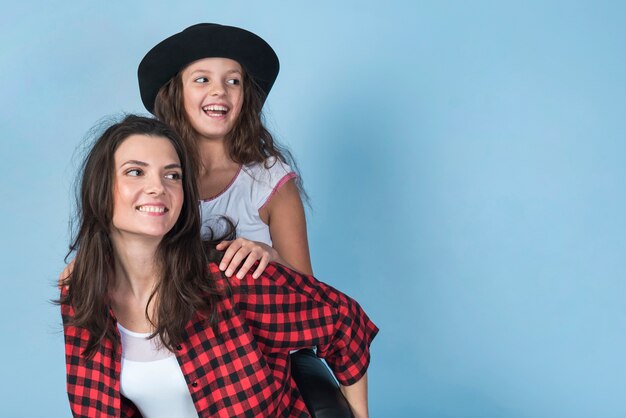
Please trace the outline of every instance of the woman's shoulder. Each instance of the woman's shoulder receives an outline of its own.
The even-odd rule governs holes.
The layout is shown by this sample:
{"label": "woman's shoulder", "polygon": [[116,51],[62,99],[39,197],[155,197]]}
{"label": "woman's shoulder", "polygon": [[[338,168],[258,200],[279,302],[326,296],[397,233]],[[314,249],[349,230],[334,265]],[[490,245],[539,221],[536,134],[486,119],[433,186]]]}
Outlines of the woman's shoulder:
{"label": "woman's shoulder", "polygon": [[267,266],[262,274],[257,278],[253,278],[251,272],[255,269],[253,268],[241,280],[234,277],[224,279],[229,287],[235,293],[245,295],[255,295],[265,297],[269,295],[285,295],[289,294],[314,299],[328,287],[325,283],[319,281],[312,276],[301,273],[279,263],[271,262]]}

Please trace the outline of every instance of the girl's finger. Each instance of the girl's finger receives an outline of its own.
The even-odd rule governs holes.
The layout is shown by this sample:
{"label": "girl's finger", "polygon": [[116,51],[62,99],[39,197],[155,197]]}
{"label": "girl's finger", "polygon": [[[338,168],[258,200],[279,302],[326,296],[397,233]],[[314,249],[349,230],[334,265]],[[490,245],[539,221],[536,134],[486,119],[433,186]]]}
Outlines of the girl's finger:
{"label": "girl's finger", "polygon": [[229,245],[224,254],[220,263],[219,268],[221,271],[225,271],[227,267],[231,262],[232,259],[239,250],[241,246],[238,246],[236,242],[232,241],[234,242],[229,243]]}
{"label": "girl's finger", "polygon": [[239,266],[241,265],[250,252],[245,248],[240,248],[233,256],[228,265],[226,269],[225,273],[227,277],[231,277]]}
{"label": "girl's finger", "polygon": [[240,280],[244,278],[245,274],[249,271],[257,260],[257,258],[254,253],[250,253],[246,259],[246,260],[240,269],[236,276]]}
{"label": "girl's finger", "polygon": [[221,251],[222,250],[228,248],[232,241],[226,240],[223,241],[216,245],[216,249]]}
{"label": "girl's finger", "polygon": [[260,258],[259,263],[253,274],[253,279],[258,279],[262,273],[263,273],[269,262],[269,254],[265,253],[261,259]]}

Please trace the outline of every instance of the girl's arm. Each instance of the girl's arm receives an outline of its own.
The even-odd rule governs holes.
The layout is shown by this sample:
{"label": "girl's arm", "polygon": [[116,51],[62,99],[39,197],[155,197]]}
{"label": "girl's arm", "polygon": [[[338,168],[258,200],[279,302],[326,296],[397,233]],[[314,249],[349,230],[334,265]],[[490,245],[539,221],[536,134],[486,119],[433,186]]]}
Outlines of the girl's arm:
{"label": "girl's arm", "polygon": [[309,251],[304,207],[295,181],[291,179],[276,190],[269,200],[259,211],[262,220],[269,226],[273,247],[284,261],[286,265],[302,273],[313,275]]}
{"label": "girl's arm", "polygon": [[297,187],[293,179],[291,179],[274,191],[268,202],[259,211],[260,217],[269,227],[273,248],[260,242],[239,238],[232,241],[224,241],[215,247],[219,250],[225,252],[220,265],[220,270],[225,272],[226,276],[231,277],[237,270],[236,277],[242,279],[258,260],[258,264],[253,272],[253,277],[258,278],[270,262],[276,262],[302,273],[312,275],[312,270],[308,245],[304,207]]}
{"label": "girl's arm", "polygon": [[349,404],[355,417],[356,418],[369,418],[368,409],[368,397],[367,374],[366,372],[361,379],[355,383],[349,386],[340,386],[341,391],[345,397]]}

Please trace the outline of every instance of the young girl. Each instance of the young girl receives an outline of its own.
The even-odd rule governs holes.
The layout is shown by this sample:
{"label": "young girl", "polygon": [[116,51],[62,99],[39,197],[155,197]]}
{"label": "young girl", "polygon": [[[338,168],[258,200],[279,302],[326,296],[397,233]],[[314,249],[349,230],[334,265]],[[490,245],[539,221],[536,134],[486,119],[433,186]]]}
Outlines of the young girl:
{"label": "young girl", "polygon": [[[215,221],[224,214],[236,223],[238,240],[219,244],[217,248],[226,252],[219,267],[229,278],[234,272],[239,279],[259,260],[252,277],[258,277],[269,261],[275,261],[307,274],[312,274],[307,237],[304,210],[296,181],[296,175],[286,163],[287,159],[263,124],[261,118],[262,107],[278,74],[279,62],[275,52],[263,39],[248,31],[230,26],[205,23],[192,26],[162,41],[149,51],[139,65],[138,74],[141,97],[147,109],[174,128],[182,137],[195,158],[191,163],[197,167],[203,228],[219,229]],[[297,384],[311,408],[315,408],[313,400],[319,392],[334,394],[327,399],[337,399],[333,408],[338,409],[342,401],[335,385],[311,378],[323,373],[325,368],[321,361],[313,361],[314,357],[293,356],[292,361],[293,368],[305,370],[304,375],[296,374]],[[344,393],[348,398],[354,395],[347,389]]]}
{"label": "young girl", "polygon": [[290,350],[317,345],[319,355],[326,359],[340,383],[361,393],[349,402],[356,417],[367,416],[366,371],[369,361],[369,344],[378,331],[356,302],[328,285],[272,262],[255,281],[249,273],[240,280],[225,278],[213,261],[207,269],[200,237],[200,218],[196,204],[198,198],[193,165],[179,136],[166,125],[154,119],[130,116],[108,128],[92,147],[83,165],[78,213],[79,228],[71,247],[76,252],[73,269],[61,289],[60,302],[64,325],[68,395],[73,415],[77,417],[262,417],[309,416],[303,401],[290,376],[288,357]]}
{"label": "young girl", "polygon": [[227,250],[220,268],[229,276],[239,267],[237,277],[242,277],[257,260],[261,260],[253,275],[257,277],[269,261],[278,261],[304,273],[312,274],[307,238],[305,216],[295,173],[287,164],[287,159],[261,121],[262,106],[278,74],[279,62],[274,50],[257,35],[236,27],[205,23],[192,26],[162,41],[148,52],[139,65],[138,74],[142,100],[147,109],[176,130],[196,156],[192,163],[197,166],[201,210],[204,224],[216,228],[213,216],[226,215],[236,223],[238,236],[248,239],[222,243],[218,248]]}

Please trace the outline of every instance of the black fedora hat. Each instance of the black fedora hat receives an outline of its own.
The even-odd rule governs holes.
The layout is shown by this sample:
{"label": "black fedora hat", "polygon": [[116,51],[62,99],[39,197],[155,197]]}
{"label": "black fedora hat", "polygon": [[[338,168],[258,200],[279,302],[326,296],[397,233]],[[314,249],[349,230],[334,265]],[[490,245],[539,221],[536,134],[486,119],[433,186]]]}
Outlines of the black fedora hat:
{"label": "black fedora hat", "polygon": [[279,61],[277,55],[268,43],[253,33],[237,27],[208,23],[202,23],[191,26],[159,43],[148,52],[139,64],[138,77],[140,93],[143,104],[149,112],[154,113],[155,100],[160,88],[185,67],[196,60],[212,57],[228,58],[239,62],[267,96],[279,72]]}

